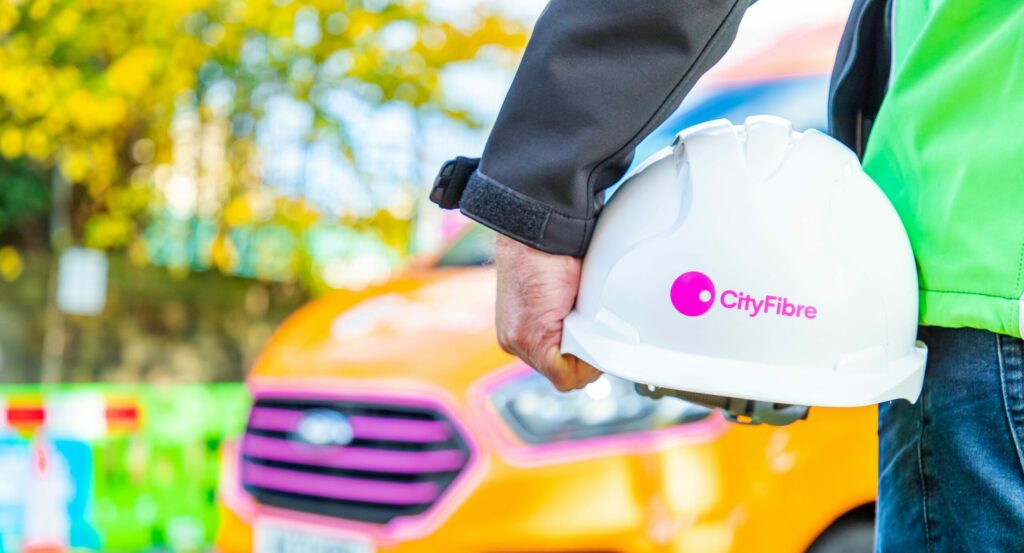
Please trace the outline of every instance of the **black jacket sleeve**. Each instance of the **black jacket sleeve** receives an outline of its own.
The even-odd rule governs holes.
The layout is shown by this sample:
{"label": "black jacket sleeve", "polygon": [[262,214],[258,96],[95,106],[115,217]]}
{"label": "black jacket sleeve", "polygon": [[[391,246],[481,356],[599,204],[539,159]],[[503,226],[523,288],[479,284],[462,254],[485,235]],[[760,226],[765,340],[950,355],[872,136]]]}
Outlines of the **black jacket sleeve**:
{"label": "black jacket sleeve", "polygon": [[698,78],[726,52],[749,0],[552,0],[540,17],[479,163],[461,157],[458,167],[447,165],[438,180],[445,186],[461,173],[465,179],[443,190],[436,186],[432,198],[444,207],[459,207],[467,216],[528,245],[555,254],[582,256],[586,251],[602,201],[600,192],[620,179],[630,163],[636,145],[673,112]]}

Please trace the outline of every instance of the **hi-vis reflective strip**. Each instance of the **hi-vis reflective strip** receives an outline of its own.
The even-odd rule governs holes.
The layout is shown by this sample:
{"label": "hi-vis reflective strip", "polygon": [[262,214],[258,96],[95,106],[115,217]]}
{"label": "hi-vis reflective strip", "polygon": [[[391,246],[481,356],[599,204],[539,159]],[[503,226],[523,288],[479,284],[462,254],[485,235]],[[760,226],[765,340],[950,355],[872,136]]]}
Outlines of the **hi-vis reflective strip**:
{"label": "hi-vis reflective strip", "polygon": [[6,413],[7,423],[11,426],[17,429],[33,429],[44,424],[45,420],[45,411],[41,402],[33,404],[20,403],[16,401],[9,402]]}
{"label": "hi-vis reflective strip", "polygon": [[[46,411],[42,397],[27,398],[7,398],[6,417],[7,425],[20,432],[34,432],[46,424]],[[107,424],[108,434],[114,434],[122,432],[130,432],[138,429],[141,419],[141,411],[136,400],[131,399],[111,398],[106,400],[104,414]]]}
{"label": "hi-vis reflective strip", "polygon": [[138,418],[138,411],[136,407],[109,407],[105,410],[107,421],[110,422],[136,422]]}

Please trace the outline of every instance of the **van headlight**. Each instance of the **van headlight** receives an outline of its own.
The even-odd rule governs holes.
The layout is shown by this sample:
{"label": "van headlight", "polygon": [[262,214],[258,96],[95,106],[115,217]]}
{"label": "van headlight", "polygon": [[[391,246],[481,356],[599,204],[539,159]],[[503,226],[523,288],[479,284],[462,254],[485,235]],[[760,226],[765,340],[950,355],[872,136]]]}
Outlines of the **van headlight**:
{"label": "van headlight", "polygon": [[654,430],[697,421],[707,417],[712,410],[673,398],[657,400],[638,395],[632,382],[609,375],[604,375],[583,389],[565,393],[560,392],[546,379],[538,373],[530,372],[505,382],[493,392],[491,399],[498,411],[520,438],[527,442],[536,444],[579,439],[623,433]]}

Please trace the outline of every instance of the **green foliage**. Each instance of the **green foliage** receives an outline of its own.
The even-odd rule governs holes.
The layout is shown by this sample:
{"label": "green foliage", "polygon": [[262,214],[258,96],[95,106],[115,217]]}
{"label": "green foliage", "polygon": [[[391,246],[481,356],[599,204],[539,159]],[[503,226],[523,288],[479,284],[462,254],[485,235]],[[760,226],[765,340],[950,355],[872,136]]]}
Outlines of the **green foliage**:
{"label": "green foliage", "polygon": [[41,217],[45,216],[49,208],[49,189],[39,184],[40,175],[32,173],[25,162],[17,161],[6,165],[0,164],[4,171],[5,176],[0,187],[0,237]]}

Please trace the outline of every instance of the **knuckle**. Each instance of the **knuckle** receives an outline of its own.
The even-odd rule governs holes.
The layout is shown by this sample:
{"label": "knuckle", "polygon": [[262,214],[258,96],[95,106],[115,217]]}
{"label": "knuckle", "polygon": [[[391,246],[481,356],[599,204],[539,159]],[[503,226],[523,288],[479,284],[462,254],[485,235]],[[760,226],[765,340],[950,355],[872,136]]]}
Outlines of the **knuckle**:
{"label": "knuckle", "polygon": [[517,323],[512,326],[509,330],[509,337],[513,343],[521,346],[527,344],[529,339],[529,333],[528,329],[525,325]]}
{"label": "knuckle", "polygon": [[502,349],[508,353],[517,355],[519,351],[523,350],[525,342],[522,335],[522,331],[516,325],[506,326],[499,329],[497,334],[498,342]]}
{"label": "knuckle", "polygon": [[504,332],[500,331],[497,334],[497,341],[500,348],[505,352],[510,354],[514,354],[511,347],[511,343],[508,336]]}

